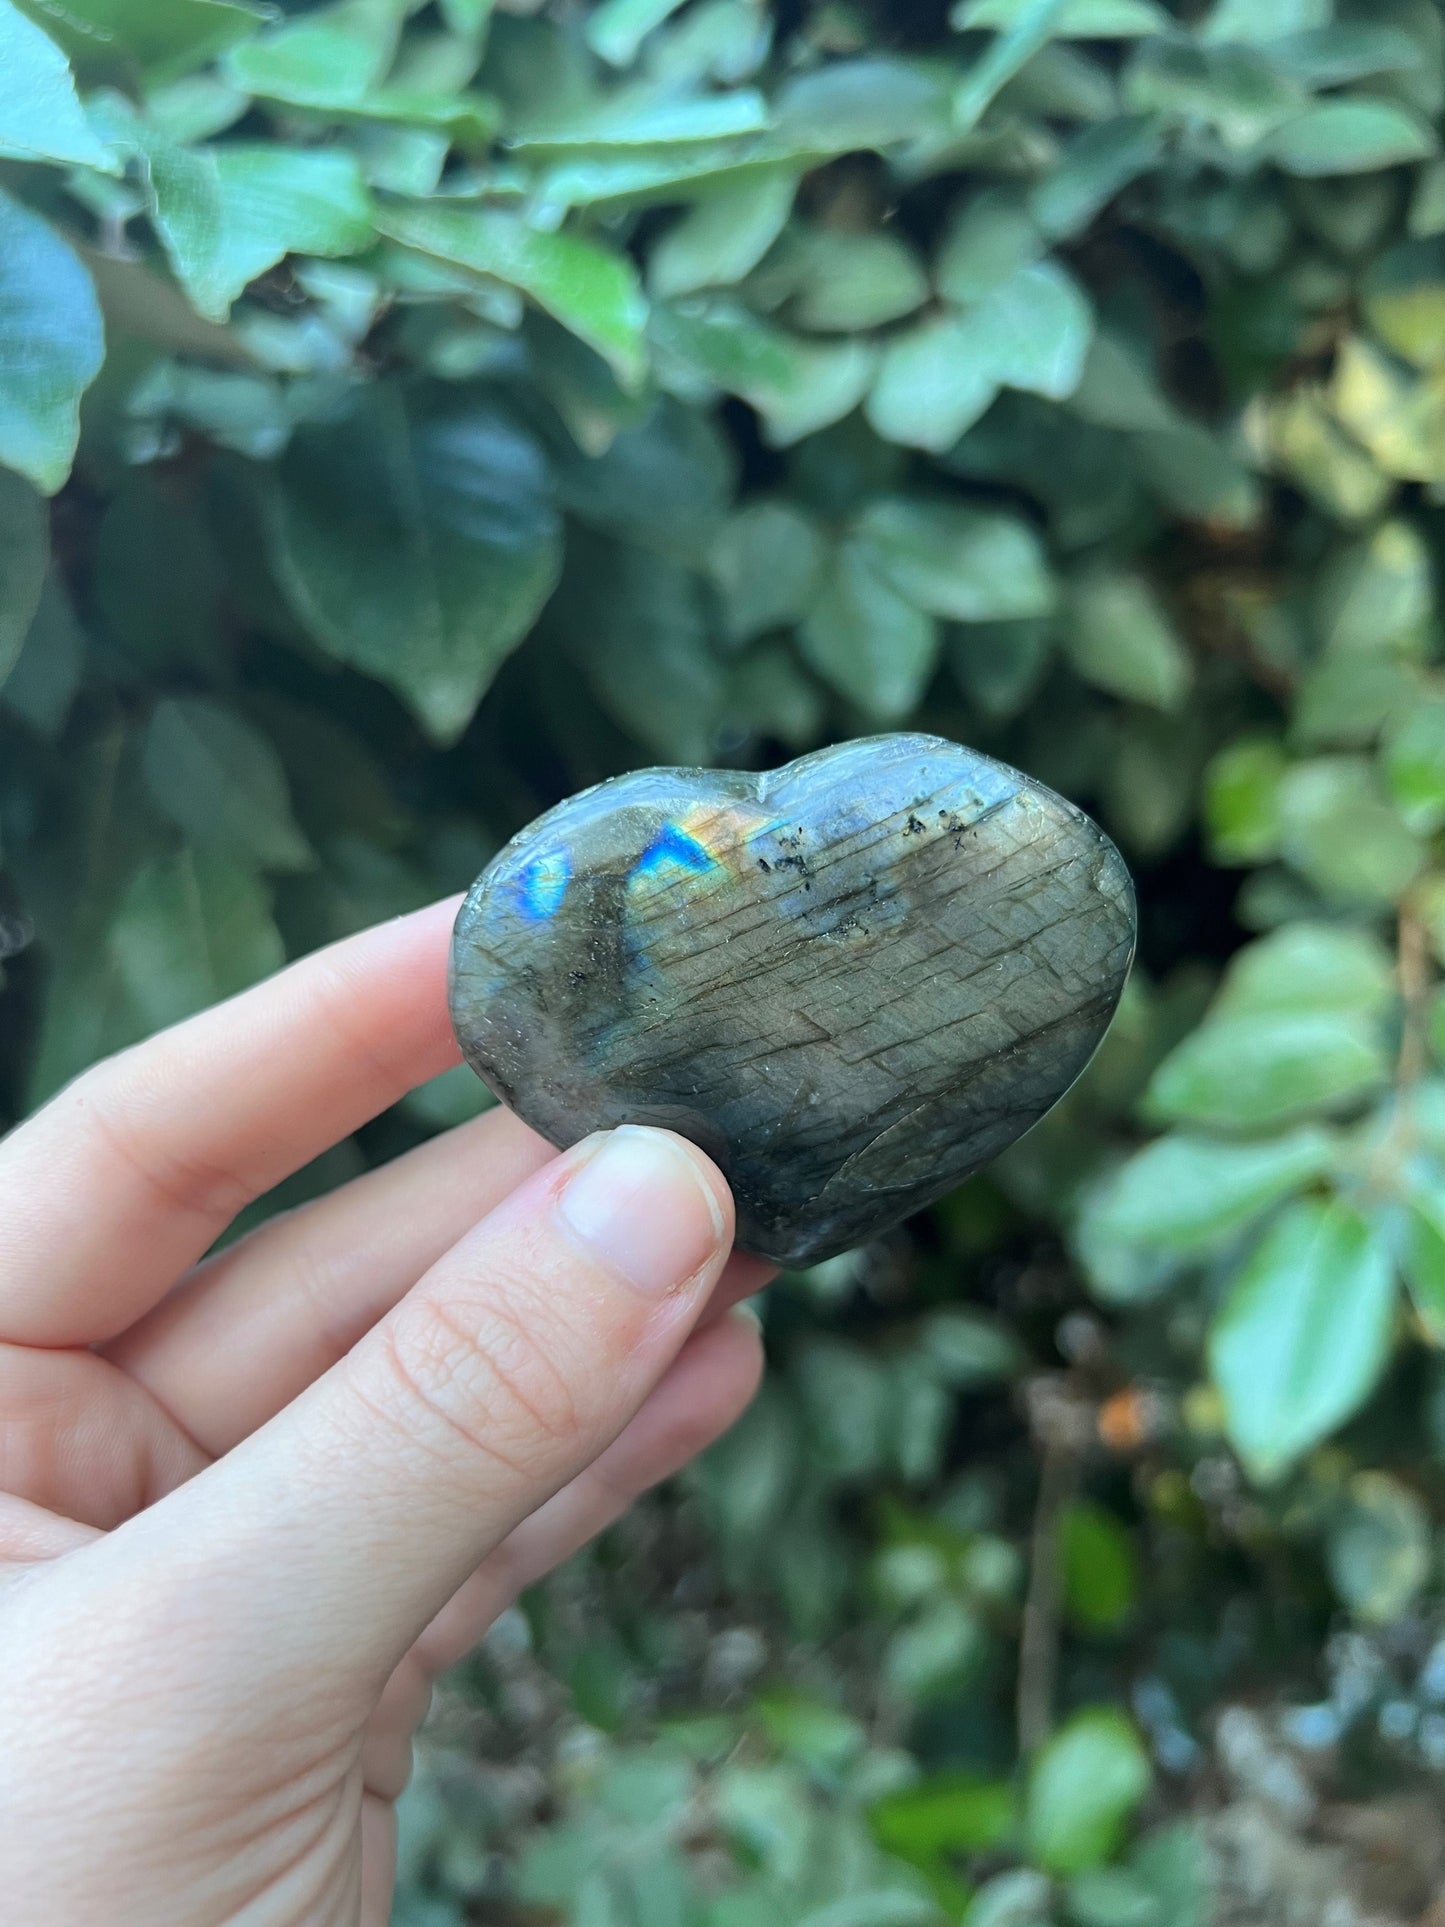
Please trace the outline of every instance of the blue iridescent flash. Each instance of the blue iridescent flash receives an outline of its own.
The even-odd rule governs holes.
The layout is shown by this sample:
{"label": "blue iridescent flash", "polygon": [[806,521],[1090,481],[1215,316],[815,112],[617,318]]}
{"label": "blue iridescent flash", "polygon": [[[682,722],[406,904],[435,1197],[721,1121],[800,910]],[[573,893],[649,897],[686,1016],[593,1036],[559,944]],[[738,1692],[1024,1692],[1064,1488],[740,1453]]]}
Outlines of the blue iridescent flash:
{"label": "blue iridescent flash", "polygon": [[512,885],[518,910],[525,919],[531,922],[544,921],[553,916],[562,904],[571,874],[571,862],[565,850],[554,850],[534,858],[519,871]]}
{"label": "blue iridescent flash", "polygon": [[692,872],[706,871],[714,866],[716,859],[694,838],[674,824],[665,824],[638,858],[633,871],[634,877],[651,877],[670,864]]}

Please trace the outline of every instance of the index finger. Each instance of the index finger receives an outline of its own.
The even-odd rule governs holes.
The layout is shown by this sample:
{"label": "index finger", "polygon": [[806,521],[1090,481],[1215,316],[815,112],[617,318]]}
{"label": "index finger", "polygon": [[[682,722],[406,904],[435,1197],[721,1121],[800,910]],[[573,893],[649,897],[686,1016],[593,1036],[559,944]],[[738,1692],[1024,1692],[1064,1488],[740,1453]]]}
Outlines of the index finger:
{"label": "index finger", "polygon": [[460,899],[450,899],[320,950],[261,984],[89,1070],[0,1144],[0,1337],[40,1345],[92,1344],[112,1338],[155,1302],[205,1252],[241,1208],[420,1084],[460,1061],[447,1009],[446,970],[450,931]]}

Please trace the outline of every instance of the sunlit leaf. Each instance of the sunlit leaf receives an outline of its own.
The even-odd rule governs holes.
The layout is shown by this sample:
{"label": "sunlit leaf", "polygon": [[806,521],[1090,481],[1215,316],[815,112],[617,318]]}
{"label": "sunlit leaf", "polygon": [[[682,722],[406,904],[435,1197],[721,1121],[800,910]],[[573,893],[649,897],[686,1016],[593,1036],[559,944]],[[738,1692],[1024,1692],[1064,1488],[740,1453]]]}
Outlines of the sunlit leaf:
{"label": "sunlit leaf", "polygon": [[1264,1212],[1327,1173],[1336,1153],[1329,1137],[1316,1128],[1304,1128],[1257,1143],[1231,1143],[1181,1134],[1162,1137],[1135,1154],[1091,1196],[1085,1207],[1085,1222],[1092,1236],[1183,1254],[1209,1251],[1234,1236]]}
{"label": "sunlit leaf", "polygon": [[1279,129],[1267,143],[1271,157],[1289,173],[1305,176],[1332,176],[1368,171],[1422,158],[1433,152],[1436,144],[1429,132],[1404,110],[1384,101],[1338,98],[1317,103]]}
{"label": "sunlit leaf", "polygon": [[897,722],[916,704],[938,660],[939,638],[935,621],[891,583],[875,545],[858,540],[844,540],[825,566],[819,591],[799,630],[799,643],[806,661],[831,685],[878,721]]}
{"label": "sunlit leaf", "polygon": [[1041,546],[1029,523],[1008,514],[956,505],[942,498],[897,496],[879,499],[866,510],[857,525],[859,535],[872,546],[888,579],[923,610],[964,622],[1026,618],[1048,613],[1055,604],[1055,587]]}
{"label": "sunlit leaf", "polygon": [[1064,634],[1065,646],[1077,670],[1089,681],[1116,694],[1169,712],[1182,706],[1193,677],[1188,653],[1150,585],[1135,576],[1094,574],[1073,586]]}
{"label": "sunlit leaf", "polygon": [[53,229],[21,203],[0,192],[0,465],[17,471],[47,495],[59,488],[68,474],[79,436],[79,400],[99,372],[103,354],[102,321],[93,285],[75,253]]}
{"label": "sunlit leaf", "polygon": [[377,227],[389,237],[423,253],[516,287],[605,357],[625,382],[639,381],[644,365],[643,334],[647,305],[633,268],[625,257],[581,237],[532,228],[518,215],[498,209],[392,205],[377,215]]}
{"label": "sunlit leaf", "polygon": [[1180,1122],[1245,1129],[1272,1128],[1296,1118],[1343,1109],[1381,1084],[1387,1065],[1374,1026],[1353,1015],[1287,1009],[1275,1012],[1215,1018],[1183,1041],[1161,1064],[1149,1086],[1150,1103],[1159,1116]]}
{"label": "sunlit leaf", "polygon": [[1148,1791],[1151,1779],[1150,1761],[1129,1719],[1111,1708],[1089,1708],[1074,1714],[1047,1743],[1034,1761],[1027,1789],[1026,1828],[1032,1859],[1052,1873],[1067,1874],[1100,1864],[1115,1853],[1132,1814]]}
{"label": "sunlit leaf", "polygon": [[1236,1279],[1212,1327],[1209,1350],[1212,1373],[1223,1398],[1228,1434],[1252,1475],[1261,1480],[1275,1479],[1355,1412],[1374,1388],[1388,1355],[1397,1293],[1388,1247],[1379,1231],[1344,1202],[1293,1204],[1275,1225]]}
{"label": "sunlit leaf", "polygon": [[118,165],[108,149],[95,135],[81,107],[64,53],[10,0],[0,0],[0,155],[23,159],[73,163],[115,172]]}
{"label": "sunlit leaf", "polygon": [[787,169],[760,170],[697,201],[693,207],[661,236],[648,258],[648,286],[654,297],[666,299],[708,287],[730,285],[742,279],[756,265],[780,233],[791,209],[797,184],[796,175]]}

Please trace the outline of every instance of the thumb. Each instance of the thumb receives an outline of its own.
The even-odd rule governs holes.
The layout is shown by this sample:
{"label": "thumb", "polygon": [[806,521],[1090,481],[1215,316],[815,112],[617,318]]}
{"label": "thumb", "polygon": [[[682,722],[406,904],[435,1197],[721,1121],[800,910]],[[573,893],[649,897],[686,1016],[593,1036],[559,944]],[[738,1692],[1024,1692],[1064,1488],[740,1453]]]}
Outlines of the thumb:
{"label": "thumb", "polygon": [[134,1557],[148,1539],[151,1567],[184,1577],[188,1619],[202,1600],[215,1637],[237,1622],[270,1681],[295,1668],[298,1684],[342,1670],[379,1688],[402,1654],[473,1569],[521,1521],[609,1446],[662,1378],[704,1306],[732,1242],[732,1201],[718,1171],[686,1140],[660,1130],[625,1127],[586,1140],[533,1176],[446,1254],[352,1352],[282,1413],[223,1459],[116,1534]]}

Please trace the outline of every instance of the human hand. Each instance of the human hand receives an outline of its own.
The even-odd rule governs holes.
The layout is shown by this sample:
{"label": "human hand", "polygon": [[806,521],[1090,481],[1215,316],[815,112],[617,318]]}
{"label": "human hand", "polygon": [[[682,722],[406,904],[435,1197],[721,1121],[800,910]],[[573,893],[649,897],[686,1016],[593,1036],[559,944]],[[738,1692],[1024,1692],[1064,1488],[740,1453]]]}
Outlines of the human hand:
{"label": "human hand", "polygon": [[732,1423],[761,1369],[756,1327],[726,1308],[767,1281],[768,1268],[730,1252],[732,1203],[716,1170],[681,1138],[632,1129],[595,1138],[560,1156],[506,1112],[494,1111],[204,1257],[239,1208],[456,1059],[443,989],[451,903],[352,938],[87,1073],[0,1145],[0,1895],[10,1927],[379,1927],[390,1917],[396,1800],[432,1682],[514,1597]]}

